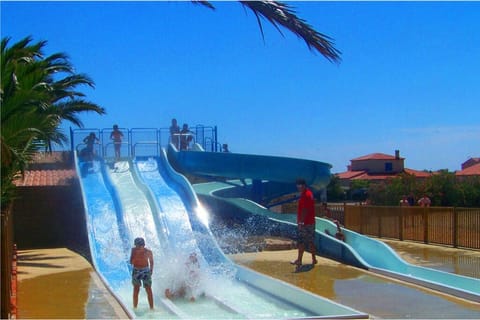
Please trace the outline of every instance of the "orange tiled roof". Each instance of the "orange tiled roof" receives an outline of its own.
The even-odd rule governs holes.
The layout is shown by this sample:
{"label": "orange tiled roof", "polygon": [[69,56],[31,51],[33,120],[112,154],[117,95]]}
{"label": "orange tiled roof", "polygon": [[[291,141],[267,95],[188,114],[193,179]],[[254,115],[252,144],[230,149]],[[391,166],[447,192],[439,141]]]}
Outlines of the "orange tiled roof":
{"label": "orange tiled roof", "polygon": [[[394,156],[381,153],[373,153],[368,155],[367,155],[356,158],[351,160],[352,161],[371,160],[394,160],[397,158]],[[405,159],[401,157],[400,157],[400,159]]]}
{"label": "orange tiled roof", "polygon": [[351,179],[356,177],[360,175],[362,175],[366,173],[366,171],[363,170],[359,171],[348,171],[340,173],[338,173],[335,175],[341,179]]}
{"label": "orange tiled roof", "polygon": [[[369,173],[364,170],[359,171],[348,171],[336,174],[340,179],[349,180],[384,180],[396,177],[399,173],[393,173],[387,174],[389,173],[375,174]],[[431,176],[431,173],[427,172],[421,171],[405,168],[404,173],[407,173],[413,175],[418,178],[425,178]]]}
{"label": "orange tiled roof", "polygon": [[370,174],[367,172],[366,172],[361,175],[357,176],[356,176],[350,180],[381,180],[392,179],[396,177],[398,175],[396,174]]}
{"label": "orange tiled roof", "polygon": [[433,174],[429,172],[428,172],[411,169],[405,168],[404,171],[406,173],[413,175],[418,178],[426,178],[431,176]]}
{"label": "orange tiled roof", "polygon": [[474,165],[480,163],[480,158],[478,157],[473,157],[461,164],[461,166],[462,170]]}
{"label": "orange tiled roof", "polygon": [[17,186],[26,186],[30,187],[39,186],[63,186],[71,184],[69,181],[77,175],[74,169],[64,169],[62,170],[30,170],[26,171],[23,178],[21,177],[13,182]]}
{"label": "orange tiled roof", "polygon": [[480,163],[476,163],[478,164],[475,164],[455,173],[458,176],[472,176],[476,175],[480,176]]}

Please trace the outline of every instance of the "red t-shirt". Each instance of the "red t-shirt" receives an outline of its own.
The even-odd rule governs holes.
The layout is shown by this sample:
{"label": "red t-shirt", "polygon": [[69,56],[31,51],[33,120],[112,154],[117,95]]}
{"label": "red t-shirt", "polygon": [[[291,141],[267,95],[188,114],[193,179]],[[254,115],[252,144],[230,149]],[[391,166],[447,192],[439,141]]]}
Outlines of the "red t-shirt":
{"label": "red t-shirt", "polygon": [[315,224],[315,203],[313,193],[308,189],[304,190],[301,195],[298,203],[297,216],[297,223],[300,222],[301,217],[301,213],[304,208],[306,209],[306,215],[303,221],[305,225],[310,225]]}

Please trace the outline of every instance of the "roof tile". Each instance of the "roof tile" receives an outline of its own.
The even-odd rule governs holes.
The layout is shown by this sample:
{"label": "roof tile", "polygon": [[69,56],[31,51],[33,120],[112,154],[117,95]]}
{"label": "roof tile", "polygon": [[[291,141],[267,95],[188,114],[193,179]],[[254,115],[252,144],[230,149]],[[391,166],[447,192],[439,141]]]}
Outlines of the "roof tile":
{"label": "roof tile", "polygon": [[[371,160],[394,160],[397,158],[394,156],[381,153],[373,153],[368,155],[367,155],[356,158],[351,160],[352,161]],[[400,159],[402,159],[403,160],[405,158],[400,157]]]}
{"label": "roof tile", "polygon": [[70,184],[70,180],[76,176],[76,173],[74,169],[63,169],[59,170],[27,170],[23,176],[14,181],[15,185],[18,186],[34,187],[37,186],[64,186]]}
{"label": "roof tile", "polygon": [[455,174],[458,176],[472,176],[476,175],[480,176],[480,163],[477,163],[477,164],[470,166],[462,170],[456,172]]}

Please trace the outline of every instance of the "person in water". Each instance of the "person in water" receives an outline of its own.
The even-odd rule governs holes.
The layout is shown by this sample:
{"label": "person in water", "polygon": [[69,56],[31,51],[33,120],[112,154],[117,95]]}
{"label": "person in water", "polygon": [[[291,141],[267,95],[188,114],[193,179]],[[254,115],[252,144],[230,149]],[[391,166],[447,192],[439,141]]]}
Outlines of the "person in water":
{"label": "person in water", "polygon": [[[341,228],[340,224],[338,220],[333,220],[337,227],[337,233],[336,231],[335,236],[337,239],[345,242],[345,236],[341,229]],[[331,236],[332,236],[328,229],[325,229],[325,233]]]}
{"label": "person in water", "polygon": [[147,296],[150,309],[154,309],[153,295],[151,287],[152,283],[152,276],[154,264],[153,255],[152,251],[145,247],[145,239],[139,237],[134,240],[135,247],[131,250],[130,262],[133,267],[132,275],[133,293],[133,304],[134,308],[137,308],[138,302],[138,298],[140,287],[143,283]]}
{"label": "person in water", "polygon": [[186,297],[192,302],[194,302],[198,294],[205,294],[199,292],[201,279],[200,278],[200,265],[198,261],[197,256],[195,252],[192,252],[189,256],[185,264],[185,278],[182,282],[179,287],[175,289],[167,288],[165,291],[165,295],[168,299],[172,299],[177,298]]}

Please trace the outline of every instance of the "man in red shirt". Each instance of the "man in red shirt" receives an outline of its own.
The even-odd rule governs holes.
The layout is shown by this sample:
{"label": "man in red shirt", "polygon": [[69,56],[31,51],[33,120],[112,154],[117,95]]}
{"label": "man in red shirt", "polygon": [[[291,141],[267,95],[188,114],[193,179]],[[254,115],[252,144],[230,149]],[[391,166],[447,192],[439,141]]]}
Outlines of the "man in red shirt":
{"label": "man in red shirt", "polygon": [[312,265],[317,264],[316,255],[316,250],[314,242],[315,236],[315,202],[313,194],[307,187],[304,179],[297,179],[296,184],[297,188],[300,193],[300,197],[298,203],[297,215],[298,235],[298,258],[290,263],[297,265],[298,270],[302,263],[303,254],[307,245],[309,248],[312,255]]}

